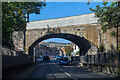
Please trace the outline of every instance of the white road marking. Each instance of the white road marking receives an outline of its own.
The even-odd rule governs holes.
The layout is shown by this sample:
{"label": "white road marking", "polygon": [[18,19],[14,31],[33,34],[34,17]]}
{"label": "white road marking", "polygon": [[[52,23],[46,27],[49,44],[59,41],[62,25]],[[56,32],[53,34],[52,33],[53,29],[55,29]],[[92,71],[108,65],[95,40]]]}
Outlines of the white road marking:
{"label": "white road marking", "polygon": [[68,73],[63,71],[63,69],[62,69],[57,65],[56,64],[54,65],[58,68],[68,76],[73,78],[74,80],[78,80],[77,79],[73,77]]}
{"label": "white road marking", "polygon": [[55,65],[58,69],[60,67],[55,64]]}
{"label": "white road marking", "polygon": [[66,75],[71,76],[69,73],[65,72]]}
{"label": "white road marking", "polygon": [[60,68],[58,68],[62,71],[64,71]]}

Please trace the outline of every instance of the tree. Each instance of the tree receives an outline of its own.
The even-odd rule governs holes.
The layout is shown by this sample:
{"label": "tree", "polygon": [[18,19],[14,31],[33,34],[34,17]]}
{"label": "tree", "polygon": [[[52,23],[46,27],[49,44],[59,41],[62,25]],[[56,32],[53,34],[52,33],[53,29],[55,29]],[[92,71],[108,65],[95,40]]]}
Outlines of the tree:
{"label": "tree", "polygon": [[[109,2],[105,2],[101,3],[103,4],[103,7],[100,7],[100,5],[96,6],[96,8],[94,9],[89,8],[94,12],[95,12],[95,16],[99,18],[99,20],[98,20],[102,26],[101,29],[102,29],[104,33],[105,32],[109,29],[114,28],[116,28],[116,42],[117,44],[116,48],[118,51],[118,28],[120,25],[120,1],[118,2],[112,2],[111,5],[107,5],[108,3]],[[111,33],[114,34],[115,34],[115,33]]]}
{"label": "tree", "polygon": [[77,51],[76,54],[80,54],[80,51]]}
{"label": "tree", "polygon": [[43,2],[3,2],[2,5],[2,45],[4,46],[11,47],[15,46],[13,44],[12,38],[12,34],[15,30],[19,30],[27,28],[26,27],[26,19],[28,19],[28,15],[32,13],[39,14],[40,14],[40,10],[44,7],[43,6],[45,7],[47,5]]}
{"label": "tree", "polygon": [[73,48],[72,47],[68,45],[68,46],[65,47],[65,52],[69,57],[71,54],[72,51],[73,53]]}

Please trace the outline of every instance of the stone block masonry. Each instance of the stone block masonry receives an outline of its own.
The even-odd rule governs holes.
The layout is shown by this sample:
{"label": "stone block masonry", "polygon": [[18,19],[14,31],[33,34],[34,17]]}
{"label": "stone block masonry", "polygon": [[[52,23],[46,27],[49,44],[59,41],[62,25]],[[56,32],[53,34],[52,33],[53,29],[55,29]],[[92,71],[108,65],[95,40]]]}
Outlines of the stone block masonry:
{"label": "stone block masonry", "polygon": [[[98,22],[98,18],[95,18],[94,13],[91,14],[88,14],[76,16],[62,18],[46,20],[37,21],[31,22],[27,24],[26,37],[26,44],[25,49],[26,47],[26,53],[28,53],[29,49],[30,46],[37,40],[42,37],[46,35],[48,35],[48,31],[47,26],[48,25],[50,26],[49,33],[52,34],[59,33],[63,33],[67,34],[65,33],[76,35],[80,37],[84,37],[86,39],[90,42],[91,42],[92,46],[89,52],[91,54],[93,54],[96,53],[98,47],[99,48],[102,43],[104,46],[104,51],[106,52],[111,50],[116,49],[116,38],[110,35],[111,32],[114,31],[115,31],[115,29],[111,29],[104,33],[102,32],[100,24]],[[24,46],[19,46],[24,44],[19,44],[24,42],[22,42],[23,40],[23,36],[21,39],[17,40],[17,38],[14,38],[16,43],[14,43],[19,45],[17,46],[21,48]],[[18,33],[15,34],[19,36],[21,35],[18,35]],[[120,39],[119,40],[120,42]],[[93,53],[92,52],[93,50]]]}

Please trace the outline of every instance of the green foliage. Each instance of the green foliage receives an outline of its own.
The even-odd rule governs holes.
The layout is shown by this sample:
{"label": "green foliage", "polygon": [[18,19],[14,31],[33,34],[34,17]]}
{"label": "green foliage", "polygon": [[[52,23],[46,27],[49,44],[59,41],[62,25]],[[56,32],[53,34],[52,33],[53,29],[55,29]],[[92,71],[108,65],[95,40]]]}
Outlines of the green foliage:
{"label": "green foliage", "polygon": [[98,49],[98,52],[103,52],[104,48],[104,45],[102,43]]}
{"label": "green foliage", "polygon": [[111,34],[111,36],[116,37],[117,33],[113,31],[109,34]]}
{"label": "green foliage", "polygon": [[90,8],[91,11],[95,12],[95,16],[99,18],[99,21],[102,26],[103,33],[104,31],[105,33],[108,29],[118,26],[119,23],[120,25],[120,1],[118,2],[112,2],[111,5],[108,5],[108,2],[103,2],[102,5],[103,3],[103,7],[100,7],[100,5],[96,6],[96,9],[92,9]]}
{"label": "green foliage", "polygon": [[80,50],[79,52],[78,50],[76,54],[80,54]]}
{"label": "green foliage", "polygon": [[[118,27],[120,27],[120,1],[116,2],[112,2],[111,5],[108,5],[108,2],[103,2],[102,5],[103,3],[103,7],[99,7],[101,6],[99,5],[95,7],[97,8],[93,9],[90,8],[91,11],[95,12],[95,16],[99,18],[99,20],[98,20],[100,23],[102,27],[100,28],[104,31],[102,32],[106,32],[108,29],[115,28],[116,28],[116,44],[117,44],[116,48],[117,50],[119,45],[118,44],[118,36],[119,32],[118,34],[119,30],[118,32]],[[115,36],[115,33],[110,33],[114,36]]]}
{"label": "green foliage", "polygon": [[15,30],[19,30],[24,29],[26,28],[26,24],[27,14],[35,13],[36,14],[40,14],[40,10],[42,9],[42,6],[45,6],[45,3],[41,2],[3,2],[2,5],[2,45],[5,46],[12,45],[13,43],[12,38],[12,34]]}
{"label": "green foliage", "polygon": [[73,48],[70,46],[66,46],[65,49],[66,54],[69,56],[71,55],[71,52],[73,52]]}
{"label": "green foliage", "polygon": [[115,50],[115,53],[120,53],[120,50]]}

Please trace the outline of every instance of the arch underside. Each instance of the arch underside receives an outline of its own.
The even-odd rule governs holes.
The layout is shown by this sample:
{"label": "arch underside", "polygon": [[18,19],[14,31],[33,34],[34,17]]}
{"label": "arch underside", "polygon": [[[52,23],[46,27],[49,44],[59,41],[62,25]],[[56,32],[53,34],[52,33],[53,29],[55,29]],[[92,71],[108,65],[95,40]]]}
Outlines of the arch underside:
{"label": "arch underside", "polygon": [[85,55],[87,52],[91,47],[91,46],[90,42],[83,37],[80,37],[72,34],[62,33],[54,33],[56,34],[52,34],[46,35],[42,37],[41,37],[32,44],[29,48],[29,55],[33,55],[33,49],[35,46],[36,45],[40,42],[47,39],[52,38],[62,38],[70,41],[76,44],[80,49],[80,53],[83,55]]}

